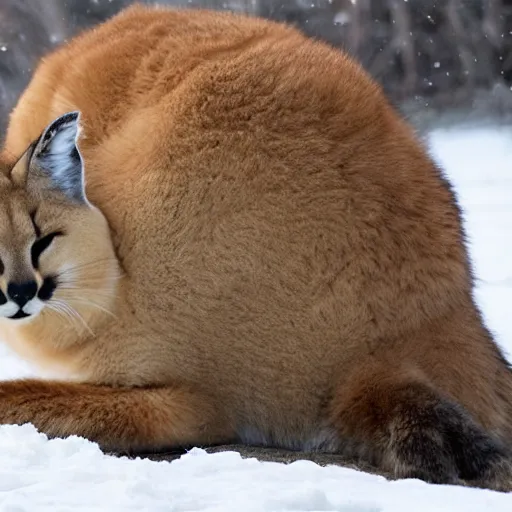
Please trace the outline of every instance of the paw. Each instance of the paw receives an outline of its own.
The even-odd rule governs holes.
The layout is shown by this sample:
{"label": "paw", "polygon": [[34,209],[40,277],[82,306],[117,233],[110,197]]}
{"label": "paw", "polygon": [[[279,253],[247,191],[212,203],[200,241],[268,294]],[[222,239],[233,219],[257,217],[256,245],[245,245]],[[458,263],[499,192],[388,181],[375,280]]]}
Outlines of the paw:
{"label": "paw", "polygon": [[391,427],[391,443],[387,461],[394,470],[397,478],[419,478],[428,482],[442,484],[461,484],[465,482],[469,485],[503,491],[512,491],[512,456],[500,442],[487,433],[460,407],[442,399],[436,399],[431,402],[418,407],[400,411]]}
{"label": "paw", "polygon": [[460,471],[452,454],[446,449],[445,444],[436,433],[418,429],[418,431],[411,432],[393,442],[391,451],[386,458],[385,465],[392,468],[395,478],[401,479],[406,478],[413,478],[436,484],[461,484]]}
{"label": "paw", "polygon": [[475,487],[485,488],[503,492],[512,492],[512,457],[505,457],[496,460],[495,462],[491,463],[487,471],[479,478],[472,480],[468,480],[468,484]]}

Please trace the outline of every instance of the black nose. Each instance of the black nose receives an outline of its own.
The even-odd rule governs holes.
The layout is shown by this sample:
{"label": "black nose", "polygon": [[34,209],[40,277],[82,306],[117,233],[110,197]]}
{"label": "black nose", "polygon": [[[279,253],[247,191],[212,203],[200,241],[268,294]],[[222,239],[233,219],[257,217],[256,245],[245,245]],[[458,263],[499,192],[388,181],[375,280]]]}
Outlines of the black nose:
{"label": "black nose", "polygon": [[34,280],[22,283],[10,283],[7,288],[7,291],[10,298],[21,308],[35,296],[37,292],[37,284]]}

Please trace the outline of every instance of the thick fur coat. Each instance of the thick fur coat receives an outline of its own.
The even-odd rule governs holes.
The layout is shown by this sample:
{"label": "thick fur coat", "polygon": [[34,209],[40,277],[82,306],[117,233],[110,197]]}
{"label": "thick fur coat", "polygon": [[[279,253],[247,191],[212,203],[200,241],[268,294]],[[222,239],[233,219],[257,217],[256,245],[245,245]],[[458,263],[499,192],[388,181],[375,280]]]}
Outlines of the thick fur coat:
{"label": "thick fur coat", "polygon": [[351,58],[284,25],[232,14],[135,6],[76,38],[43,60],[12,115],[0,164],[0,336],[13,348],[57,379],[0,383],[0,423],[30,422],[51,436],[83,435],[109,450],[132,452],[182,446],[237,442],[304,450],[326,450],[363,458],[398,476],[453,483],[462,479],[498,489],[511,489],[512,373],[481,319],[472,297],[472,277],[458,208],[452,190],[408,125],[397,115],[379,88]]}

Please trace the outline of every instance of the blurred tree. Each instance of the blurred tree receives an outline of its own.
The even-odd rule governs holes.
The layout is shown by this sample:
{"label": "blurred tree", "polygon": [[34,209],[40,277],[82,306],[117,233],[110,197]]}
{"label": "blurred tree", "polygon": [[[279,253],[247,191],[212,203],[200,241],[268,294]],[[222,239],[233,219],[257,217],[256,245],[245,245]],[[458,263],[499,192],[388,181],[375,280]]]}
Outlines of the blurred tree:
{"label": "blurred tree", "polygon": [[[244,12],[294,24],[307,34],[344,48],[358,58],[369,71],[383,86],[393,101],[400,104],[411,100],[442,107],[457,105],[469,106],[478,91],[502,91],[501,96],[512,112],[512,0],[162,0],[155,3],[192,8],[202,7]],[[43,54],[85,28],[105,20],[132,2],[128,0],[0,0],[0,131],[5,125],[6,115],[28,81],[37,61]]]}

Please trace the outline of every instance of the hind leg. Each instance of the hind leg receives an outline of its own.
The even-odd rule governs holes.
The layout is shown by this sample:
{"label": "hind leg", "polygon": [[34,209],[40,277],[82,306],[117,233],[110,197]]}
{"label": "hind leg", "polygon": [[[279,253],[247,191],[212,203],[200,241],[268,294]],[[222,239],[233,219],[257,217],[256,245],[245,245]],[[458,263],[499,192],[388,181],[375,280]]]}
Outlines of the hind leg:
{"label": "hind leg", "polygon": [[360,371],[342,386],[332,402],[332,421],[344,440],[350,440],[347,445],[358,446],[357,453],[399,478],[419,478],[432,483],[457,483],[463,479],[477,486],[488,487],[499,490],[512,490],[512,459],[504,446],[476,423],[462,407],[438,393],[418,376],[377,366]]}

